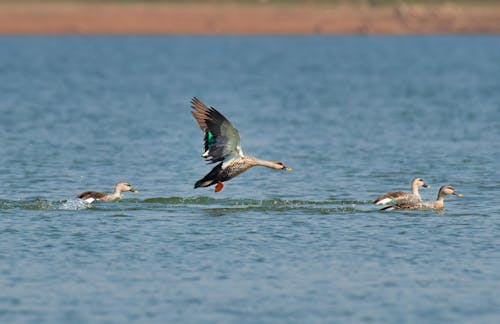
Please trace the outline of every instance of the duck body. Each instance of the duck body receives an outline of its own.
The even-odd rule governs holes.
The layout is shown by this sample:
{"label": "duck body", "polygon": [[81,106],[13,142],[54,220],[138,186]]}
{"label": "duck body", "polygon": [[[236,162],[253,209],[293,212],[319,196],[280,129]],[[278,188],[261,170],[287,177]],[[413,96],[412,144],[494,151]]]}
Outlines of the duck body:
{"label": "duck body", "polygon": [[244,154],[241,147],[239,133],[227,119],[213,107],[208,107],[195,97],[191,100],[192,114],[199,125],[204,134],[204,152],[201,156],[209,163],[215,163],[220,162],[206,175],[195,183],[194,188],[204,187],[208,187],[215,184],[215,192],[219,192],[223,187],[223,182],[227,181],[255,166],[263,166],[274,169],[281,170],[292,170],[288,168],[281,162],[264,160],[249,156]]}
{"label": "duck body", "polygon": [[373,203],[377,205],[383,205],[394,204],[400,202],[406,201],[411,202],[421,202],[421,197],[419,193],[419,188],[423,187],[426,188],[430,188],[430,186],[426,184],[422,178],[416,178],[412,179],[411,184],[411,193],[400,191],[387,193],[376,198]]}
{"label": "duck body", "polygon": [[206,187],[227,181],[233,178],[251,168],[255,166],[266,166],[270,168],[279,169],[287,168],[280,162],[268,161],[258,159],[251,156],[244,156],[229,161],[226,163],[220,163],[216,166],[204,177],[196,182],[194,188],[202,187]]}
{"label": "duck body", "polygon": [[246,165],[241,161],[237,160],[223,168],[223,163],[220,163],[216,166],[207,174],[203,178],[199,180],[195,183],[194,188],[204,187],[208,187],[218,183],[227,181],[233,178],[246,170],[251,167]]}
{"label": "duck body", "polygon": [[91,203],[95,201],[96,200],[111,200],[107,194],[99,192],[93,191],[86,191],[82,193],[81,193],[75,197],[79,198],[88,203]]}
{"label": "duck body", "polygon": [[445,185],[440,187],[436,201],[427,202],[409,201],[400,201],[382,208],[381,210],[424,210],[429,209],[436,210],[440,210],[444,209],[444,200],[445,196],[450,195],[455,195],[458,197],[462,197],[463,195],[459,193],[450,185]]}
{"label": "duck body", "polygon": [[76,198],[79,198],[88,203],[91,203],[97,200],[102,201],[111,201],[121,199],[121,192],[125,192],[129,191],[138,192],[137,190],[133,189],[129,183],[123,182],[118,182],[115,186],[113,194],[106,194],[101,192],[93,191],[87,191],[83,192],[76,196]]}
{"label": "duck body", "polygon": [[379,205],[384,205],[396,203],[396,202],[404,200],[419,200],[419,198],[415,197],[411,194],[406,192],[399,191],[397,192],[390,192],[380,196],[373,201],[374,204]]}

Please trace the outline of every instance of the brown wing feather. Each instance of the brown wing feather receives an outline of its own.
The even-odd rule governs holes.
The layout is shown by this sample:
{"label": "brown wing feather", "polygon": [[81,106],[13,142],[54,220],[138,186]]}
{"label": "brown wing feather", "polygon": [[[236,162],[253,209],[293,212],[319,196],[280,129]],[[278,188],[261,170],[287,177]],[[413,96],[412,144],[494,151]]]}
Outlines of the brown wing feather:
{"label": "brown wing feather", "polygon": [[192,114],[195,119],[198,123],[202,131],[209,129],[216,135],[220,135],[219,125],[225,122],[230,123],[228,119],[223,116],[222,114],[212,107],[208,107],[196,97],[193,97],[191,101],[192,107]]}
{"label": "brown wing feather", "polygon": [[98,192],[92,191],[87,191],[82,193],[75,197],[82,199],[86,199],[91,198],[97,199],[96,200],[104,198],[106,195],[106,194]]}
{"label": "brown wing feather", "polygon": [[408,193],[399,191],[400,192],[390,192],[380,196],[376,198],[373,202],[375,204],[380,201],[387,198],[392,199],[405,199],[409,197]]}

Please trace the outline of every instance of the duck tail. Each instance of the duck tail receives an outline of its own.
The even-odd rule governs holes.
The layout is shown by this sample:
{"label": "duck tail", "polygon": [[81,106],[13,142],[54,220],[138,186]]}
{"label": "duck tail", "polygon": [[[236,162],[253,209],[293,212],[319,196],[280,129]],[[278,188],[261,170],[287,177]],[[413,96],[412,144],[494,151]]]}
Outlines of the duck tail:
{"label": "duck tail", "polygon": [[203,187],[207,187],[217,183],[219,179],[219,175],[222,170],[222,164],[224,163],[219,163],[218,165],[214,167],[211,171],[202,178],[195,183],[194,188]]}
{"label": "duck tail", "polygon": [[389,210],[389,211],[394,209],[395,208],[394,205],[389,205],[387,206],[386,206],[380,209],[382,211]]}

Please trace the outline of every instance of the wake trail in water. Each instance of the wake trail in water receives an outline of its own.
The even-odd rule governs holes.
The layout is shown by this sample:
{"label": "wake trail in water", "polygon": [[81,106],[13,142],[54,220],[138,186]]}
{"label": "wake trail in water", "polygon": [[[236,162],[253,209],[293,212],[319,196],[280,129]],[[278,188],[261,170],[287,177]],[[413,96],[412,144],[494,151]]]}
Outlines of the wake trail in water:
{"label": "wake trail in water", "polygon": [[291,211],[312,214],[349,213],[356,212],[365,212],[365,210],[360,209],[361,205],[367,205],[367,201],[344,200],[330,199],[322,201],[318,200],[280,199],[231,199],[227,198],[219,199],[203,196],[196,197],[157,197],[144,199],[141,203],[159,207],[167,205],[172,206],[176,206],[197,207],[211,215],[221,215],[229,213],[246,212],[256,211],[261,212],[284,212]]}
{"label": "wake trail in water", "polygon": [[87,209],[92,206],[79,199],[59,200],[54,201],[50,200],[35,198],[36,199],[16,200],[0,200],[0,210],[4,209],[13,209],[36,210],[78,210]]}
{"label": "wake trail in water", "polygon": [[350,200],[344,200],[330,199],[321,201],[319,200],[279,199],[281,198],[273,199],[237,199],[223,198],[221,199],[204,196],[186,197],[178,197],[174,196],[172,197],[161,197],[147,198],[142,201],[144,203],[156,203],[190,205],[213,205],[217,204],[232,205],[248,205],[271,206],[284,206],[305,205],[309,205],[313,206],[318,205],[335,205],[358,204],[366,204],[366,201]]}
{"label": "wake trail in water", "polygon": [[284,212],[289,211],[314,214],[349,213],[358,212],[366,212],[367,201],[328,199],[324,200],[276,199],[246,199],[214,198],[205,196],[185,197],[159,197],[147,198],[143,200],[135,199],[125,199],[113,202],[95,202],[91,204],[85,202],[80,199],[56,200],[55,201],[37,198],[22,200],[0,200],[0,210],[4,209],[45,210],[83,210],[87,209],[108,210],[159,210],[167,208],[169,209],[190,208],[200,209],[210,214],[224,214],[234,212],[249,212],[253,211],[268,212]]}

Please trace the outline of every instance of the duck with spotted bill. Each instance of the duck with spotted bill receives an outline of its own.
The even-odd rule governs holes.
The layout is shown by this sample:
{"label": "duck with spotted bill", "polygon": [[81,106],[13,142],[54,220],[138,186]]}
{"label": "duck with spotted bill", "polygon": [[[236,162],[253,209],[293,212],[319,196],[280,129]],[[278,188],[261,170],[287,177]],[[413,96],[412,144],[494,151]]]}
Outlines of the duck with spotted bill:
{"label": "duck with spotted bill", "polygon": [[88,203],[91,203],[97,200],[102,201],[111,201],[121,199],[121,192],[126,192],[131,191],[134,193],[138,193],[139,191],[133,188],[129,183],[125,182],[118,182],[115,186],[113,194],[107,194],[99,192],[93,191],[87,191],[83,192],[76,196],[77,197]]}
{"label": "duck with spotted bill", "polygon": [[206,175],[195,183],[194,188],[203,187],[208,187],[215,184],[215,192],[221,191],[224,187],[223,182],[227,181],[255,166],[263,166],[274,169],[290,171],[293,169],[286,167],[281,161],[271,161],[260,159],[244,154],[241,147],[239,132],[233,126],[229,120],[213,107],[208,107],[196,97],[195,97],[191,100],[192,114],[199,125],[204,134],[204,152],[201,156],[209,163],[215,163],[220,162]]}
{"label": "duck with spotted bill", "polygon": [[444,200],[445,196],[450,195],[455,195],[458,197],[463,197],[463,194],[459,193],[450,185],[445,185],[440,187],[436,201],[428,202],[403,201],[384,207],[380,210],[392,210],[411,209],[422,210],[429,209],[440,210],[444,209]]}
{"label": "duck with spotted bill", "polygon": [[419,193],[419,188],[423,187],[426,188],[430,188],[430,186],[426,184],[422,178],[417,177],[417,178],[412,179],[411,184],[411,193],[399,191],[397,192],[390,192],[380,196],[375,199],[372,203],[379,205],[385,205],[392,204],[403,201],[410,201],[419,202],[421,201],[421,197]]}

